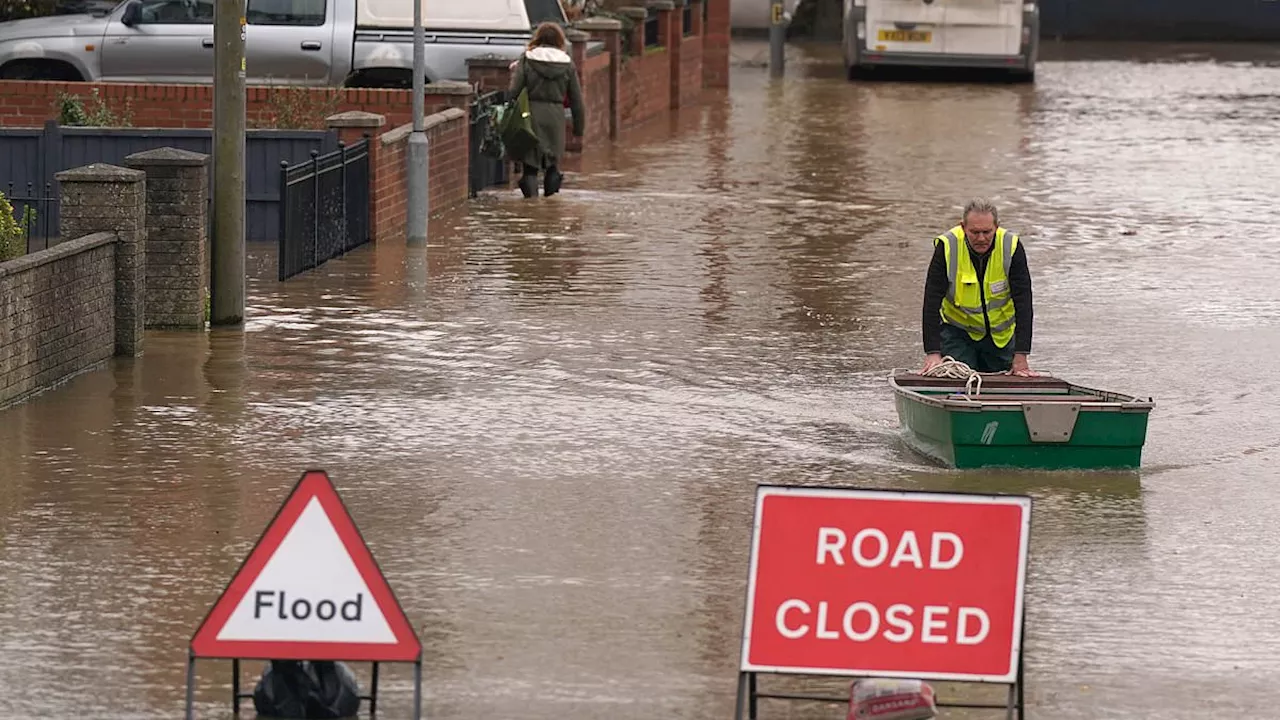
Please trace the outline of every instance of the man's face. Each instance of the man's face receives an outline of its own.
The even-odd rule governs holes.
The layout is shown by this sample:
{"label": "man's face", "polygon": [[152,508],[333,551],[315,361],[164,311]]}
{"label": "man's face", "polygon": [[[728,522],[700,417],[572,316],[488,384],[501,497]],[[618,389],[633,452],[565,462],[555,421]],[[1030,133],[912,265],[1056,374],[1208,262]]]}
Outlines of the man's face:
{"label": "man's face", "polygon": [[979,253],[986,253],[993,244],[996,227],[993,214],[973,212],[967,215],[962,225],[966,238],[973,249]]}

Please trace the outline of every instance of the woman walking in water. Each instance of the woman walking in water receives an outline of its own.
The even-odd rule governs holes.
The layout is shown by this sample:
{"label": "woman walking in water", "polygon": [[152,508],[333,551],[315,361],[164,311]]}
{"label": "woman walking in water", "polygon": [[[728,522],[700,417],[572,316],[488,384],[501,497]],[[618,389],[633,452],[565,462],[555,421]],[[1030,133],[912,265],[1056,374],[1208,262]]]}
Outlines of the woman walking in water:
{"label": "woman walking in water", "polygon": [[527,88],[533,129],[539,140],[539,147],[514,158],[521,163],[523,170],[519,185],[524,197],[536,197],[539,171],[544,173],[544,196],[550,196],[559,191],[563,176],[557,165],[565,150],[565,128],[564,109],[567,103],[572,115],[574,137],[582,137],[585,125],[585,111],[578,75],[571,58],[565,51],[566,38],[562,29],[554,23],[544,22],[537,26],[524,54],[516,61],[510,86],[510,96],[514,97]]}

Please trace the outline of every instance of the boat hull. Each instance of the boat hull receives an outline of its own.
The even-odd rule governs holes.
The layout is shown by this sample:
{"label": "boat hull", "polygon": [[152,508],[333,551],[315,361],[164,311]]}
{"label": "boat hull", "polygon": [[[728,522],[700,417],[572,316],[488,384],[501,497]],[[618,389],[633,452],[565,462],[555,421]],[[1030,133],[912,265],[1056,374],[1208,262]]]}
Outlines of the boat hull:
{"label": "boat hull", "polygon": [[[896,408],[905,441],[918,452],[945,465],[959,469],[1002,467],[1047,470],[1111,470],[1140,468],[1152,402],[1068,384],[1038,383],[1030,390],[1008,384],[991,392],[964,396],[962,381],[934,382],[934,390],[906,387],[893,382]],[[952,391],[937,389],[948,384],[956,386]]]}

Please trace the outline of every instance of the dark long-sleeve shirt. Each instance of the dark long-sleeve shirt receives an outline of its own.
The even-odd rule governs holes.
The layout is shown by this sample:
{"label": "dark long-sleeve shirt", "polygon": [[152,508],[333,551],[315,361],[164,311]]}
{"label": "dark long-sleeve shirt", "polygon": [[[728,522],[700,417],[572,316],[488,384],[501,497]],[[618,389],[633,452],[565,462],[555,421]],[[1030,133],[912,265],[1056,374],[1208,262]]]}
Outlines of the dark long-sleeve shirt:
{"label": "dark long-sleeve shirt", "polygon": [[[1008,276],[1010,292],[1015,311],[1014,351],[1018,353],[1030,353],[1032,344],[1033,312],[1031,279],[1023,245],[1020,241],[1012,256]],[[940,308],[949,288],[944,246],[940,242],[936,246],[927,274],[924,295],[922,324],[923,346],[926,354],[941,352],[941,326]],[[979,255],[968,248],[980,278],[985,276],[986,264],[991,254],[990,250],[985,254]],[[990,322],[988,317],[987,326],[989,332]]]}

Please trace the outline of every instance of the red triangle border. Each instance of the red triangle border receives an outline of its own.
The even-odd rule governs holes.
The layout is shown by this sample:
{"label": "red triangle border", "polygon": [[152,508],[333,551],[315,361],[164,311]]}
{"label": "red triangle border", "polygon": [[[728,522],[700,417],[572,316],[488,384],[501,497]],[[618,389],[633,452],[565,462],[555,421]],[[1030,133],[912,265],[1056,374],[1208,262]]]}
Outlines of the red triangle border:
{"label": "red triangle border", "polygon": [[[392,662],[418,662],[421,658],[421,643],[378,565],[326,472],[322,470],[307,470],[303,474],[253,548],[191,638],[190,649],[193,657],[214,659],[313,660]],[[227,641],[216,638],[313,497],[318,499],[360,575],[385,618],[396,640],[394,644],[290,641]]]}

